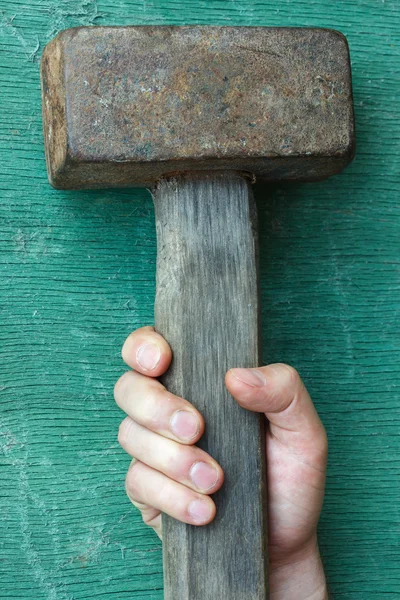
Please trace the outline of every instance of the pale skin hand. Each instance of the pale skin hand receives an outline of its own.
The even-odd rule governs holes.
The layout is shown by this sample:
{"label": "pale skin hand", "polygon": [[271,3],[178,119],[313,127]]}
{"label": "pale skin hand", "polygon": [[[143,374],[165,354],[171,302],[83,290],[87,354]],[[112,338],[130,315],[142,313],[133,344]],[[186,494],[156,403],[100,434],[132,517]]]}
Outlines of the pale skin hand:
{"label": "pale skin hand", "polygon": [[[249,410],[265,414],[269,422],[266,440],[268,460],[269,548],[271,600],[324,600],[328,598],[324,573],[318,550],[316,529],[323,501],[327,453],[327,440],[325,431],[309,395],[296,371],[287,365],[276,364],[254,369],[232,369],[226,374],[225,383],[230,393],[241,406]],[[209,455],[195,445],[204,432],[204,422],[201,415],[189,402],[170,393],[156,378],[162,375],[170,365],[172,354],[167,342],[151,327],[145,327],[131,334],[125,342],[122,352],[123,360],[134,370],[126,372],[117,382],[114,392],[116,402],[128,416],[121,424],[119,432],[119,443],[133,458],[126,479],[126,491],[133,504],[141,511],[143,519],[161,538],[161,513],[164,512],[181,521],[198,526],[206,525],[213,520],[216,510],[211,495],[223,485],[223,470]]]}

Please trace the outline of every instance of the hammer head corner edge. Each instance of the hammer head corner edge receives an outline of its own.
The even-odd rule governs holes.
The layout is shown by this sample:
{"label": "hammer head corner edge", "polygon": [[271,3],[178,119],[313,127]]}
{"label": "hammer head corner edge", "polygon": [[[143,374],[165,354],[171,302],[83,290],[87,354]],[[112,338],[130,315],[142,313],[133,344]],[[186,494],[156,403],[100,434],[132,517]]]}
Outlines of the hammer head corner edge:
{"label": "hammer head corner edge", "polygon": [[355,134],[350,59],[347,41],[342,33],[329,29],[295,28],[181,26],[134,26],[130,27],[79,27],[63,31],[45,47],[41,67],[44,133],[49,181],[57,189],[150,186],[164,175],[171,172],[233,170],[249,172],[262,180],[320,180],[340,172],[353,159],[355,151]]}

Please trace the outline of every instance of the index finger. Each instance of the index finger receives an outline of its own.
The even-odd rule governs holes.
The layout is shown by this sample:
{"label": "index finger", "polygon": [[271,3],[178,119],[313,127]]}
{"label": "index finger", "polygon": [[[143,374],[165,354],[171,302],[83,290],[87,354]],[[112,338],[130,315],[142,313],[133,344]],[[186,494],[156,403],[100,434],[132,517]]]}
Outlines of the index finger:
{"label": "index finger", "polygon": [[155,331],[154,327],[148,326],[134,331],[127,339],[124,344],[122,350],[122,357],[125,363],[136,371],[151,377],[158,377],[163,374],[169,368],[172,358],[172,352],[169,345],[161,335]]}

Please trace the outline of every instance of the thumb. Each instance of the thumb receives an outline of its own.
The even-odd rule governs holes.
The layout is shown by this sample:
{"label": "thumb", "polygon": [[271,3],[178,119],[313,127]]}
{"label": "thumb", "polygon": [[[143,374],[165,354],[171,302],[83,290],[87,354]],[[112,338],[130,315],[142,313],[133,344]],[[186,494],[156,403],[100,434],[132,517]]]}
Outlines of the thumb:
{"label": "thumb", "polygon": [[321,449],[326,451],[326,434],[312,401],[298,373],[293,367],[283,364],[273,364],[268,366],[252,369],[231,369],[226,375],[225,382],[229,392],[243,408],[256,412],[264,413],[270,424],[270,432],[283,443],[290,446],[301,444],[303,451],[306,444],[315,447],[316,442],[321,442]]}

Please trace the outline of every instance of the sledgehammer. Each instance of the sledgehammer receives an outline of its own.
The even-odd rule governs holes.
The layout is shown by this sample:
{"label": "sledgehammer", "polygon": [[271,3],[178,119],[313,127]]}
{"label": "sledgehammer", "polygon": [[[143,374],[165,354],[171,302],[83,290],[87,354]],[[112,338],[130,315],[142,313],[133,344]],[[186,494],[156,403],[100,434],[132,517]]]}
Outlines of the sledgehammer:
{"label": "sledgehammer", "polygon": [[44,131],[50,183],[60,189],[144,186],[152,189],[155,207],[158,244],[155,328],[169,341],[173,351],[173,363],[163,381],[170,391],[191,401],[205,417],[206,431],[199,445],[218,461],[225,471],[225,486],[214,496],[218,514],[211,524],[203,528],[185,525],[163,515],[165,600],[265,600],[268,596],[267,516],[264,420],[240,408],[227,393],[223,377],[229,368],[260,366],[260,324],[256,209],[250,184],[256,180],[319,180],[339,173],[354,156],[354,125],[349,54],[345,37],[336,31],[320,29],[241,27],[86,27],[63,31],[45,48],[42,64]]}

